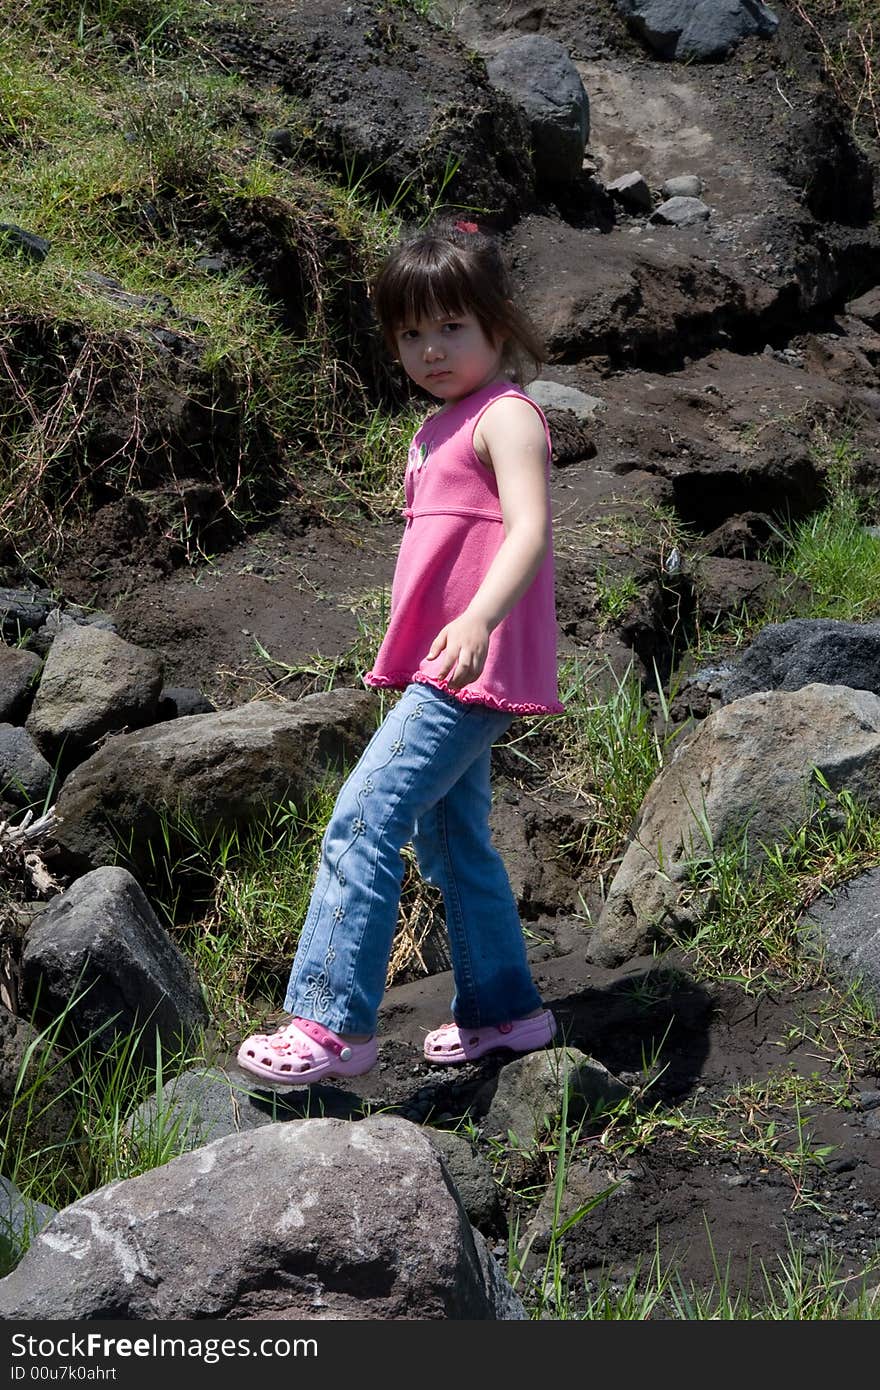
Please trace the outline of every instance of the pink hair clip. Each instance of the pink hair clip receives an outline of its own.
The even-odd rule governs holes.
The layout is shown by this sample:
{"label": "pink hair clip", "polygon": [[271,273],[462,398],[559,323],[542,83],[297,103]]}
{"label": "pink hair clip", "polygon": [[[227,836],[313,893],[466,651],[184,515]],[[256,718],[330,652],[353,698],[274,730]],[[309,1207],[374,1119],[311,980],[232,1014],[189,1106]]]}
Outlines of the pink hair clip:
{"label": "pink hair clip", "polygon": [[454,223],[454,230],[464,233],[471,234],[477,233],[479,229],[477,224],[473,222],[459,220]]}

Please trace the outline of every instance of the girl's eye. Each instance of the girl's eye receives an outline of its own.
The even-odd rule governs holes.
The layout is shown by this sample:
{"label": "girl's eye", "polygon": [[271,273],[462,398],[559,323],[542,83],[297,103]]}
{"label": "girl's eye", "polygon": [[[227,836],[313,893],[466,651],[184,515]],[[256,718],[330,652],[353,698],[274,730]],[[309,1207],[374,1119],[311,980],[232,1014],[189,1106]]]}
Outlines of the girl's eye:
{"label": "girl's eye", "polygon": [[443,326],[446,333],[453,333],[463,326],[458,322],[449,322]]}
{"label": "girl's eye", "polygon": [[401,340],[406,341],[413,341],[417,336],[417,330],[413,329],[409,329],[407,330],[402,330],[398,335]]}

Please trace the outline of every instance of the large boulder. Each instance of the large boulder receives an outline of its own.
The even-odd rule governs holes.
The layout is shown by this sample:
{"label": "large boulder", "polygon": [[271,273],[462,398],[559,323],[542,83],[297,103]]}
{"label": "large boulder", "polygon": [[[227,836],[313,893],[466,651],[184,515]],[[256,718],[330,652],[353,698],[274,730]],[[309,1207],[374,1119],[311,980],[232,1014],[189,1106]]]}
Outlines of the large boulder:
{"label": "large boulder", "polygon": [[843,685],[880,694],[880,622],[862,624],[835,620],[794,619],[786,622],[766,625],[740,656],[732,673],[722,688],[722,702],[728,704],[752,693],[769,690],[796,690],[813,683]]}
{"label": "large boulder", "polygon": [[163,680],[159,656],[125,641],[116,634],[98,626],[71,623],[60,630],[52,643],[26,726],[37,745],[51,761],[60,756],[67,765],[86,758],[98,742],[108,734],[149,724],[154,721]]}
{"label": "large boulder", "polygon": [[0,1283],[0,1317],[10,1320],[347,1319],[524,1319],[522,1307],[467,1220],[436,1151],[418,1127],[397,1117],[373,1116],[358,1123],[331,1119],[291,1121],[224,1138],[138,1177],[100,1189],[59,1213],[31,1246],[16,1270]]}
{"label": "large boulder", "polygon": [[841,686],[812,684],[796,691],[759,693],[741,699],[714,712],[678,748],[645,797],[632,838],[611,886],[588,947],[590,960],[609,966],[649,950],[666,926],[692,926],[699,918],[702,902],[698,895],[683,895],[694,859],[744,836],[749,846],[749,868],[753,873],[763,858],[762,846],[782,841],[816,809],[821,796],[814,777],[817,770],[835,793],[845,789],[877,811],[880,807],[880,697]]}
{"label": "large boulder", "polygon": [[542,35],[526,35],[503,45],[486,59],[486,69],[491,84],[522,108],[529,122],[536,176],[555,185],[570,182],[580,175],[590,128],[589,100],[577,69],[564,45]]}
{"label": "large boulder", "polygon": [[195,973],[163,929],[138,882],[122,867],[103,867],[83,876],[46,906],[28,930],[22,955],[22,981],[25,994],[43,1016],[58,1017],[66,1010],[65,1026],[79,1039],[106,1033],[123,1038],[135,1037],[135,1056],[150,1066],[156,1059],[157,1035],[167,1053],[191,1043],[207,1020],[207,1011]]}
{"label": "large boulder", "polygon": [[342,688],[296,701],[254,702],[222,713],[188,716],[112,739],[66,779],[55,808],[62,822],[54,837],[75,869],[82,871],[120,860],[137,874],[150,872],[152,844],[167,834],[174,842],[175,818],[185,816],[209,832],[219,826],[247,822],[274,806],[292,801],[301,808],[319,781],[356,759],[375,725],[377,700],[370,692]]}
{"label": "large boulder", "polygon": [[778,19],[768,7],[756,0],[677,0],[616,0],[617,9],[637,34],[661,57],[687,61],[706,61],[724,58],[745,38],[755,35],[771,37],[778,29]]}

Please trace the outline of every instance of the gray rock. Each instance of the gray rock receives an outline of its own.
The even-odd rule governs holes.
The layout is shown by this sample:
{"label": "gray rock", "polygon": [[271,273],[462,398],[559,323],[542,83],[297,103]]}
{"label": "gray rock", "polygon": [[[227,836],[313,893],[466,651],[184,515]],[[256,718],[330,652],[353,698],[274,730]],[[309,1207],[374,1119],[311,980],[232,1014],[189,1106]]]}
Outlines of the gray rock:
{"label": "gray rock", "polygon": [[217,707],[200,690],[187,687],[164,687],[161,692],[157,710],[157,718],[161,720],[215,712]]}
{"label": "gray rock", "polygon": [[49,902],[28,930],[22,955],[22,983],[26,996],[52,1017],[69,1007],[66,1023],[77,1039],[106,1032],[122,1037],[137,1033],[135,1053],[146,1066],[155,1063],[157,1034],[166,1052],[177,1052],[182,1044],[190,1046],[207,1020],[207,1011],[194,971],[164,931],[137,881],[122,867],[104,867],[85,875]]}
{"label": "gray rock", "polygon": [[343,688],[292,702],[254,702],[232,710],[177,719],[114,738],[66,778],[56,806],[61,821],[54,838],[79,871],[116,861],[118,854],[136,873],[150,870],[152,842],[174,834],[174,814],[191,814],[209,831],[223,825],[243,824],[265,813],[266,806],[293,802],[301,808],[319,782],[356,758],[376,725],[377,700],[370,692]]}
{"label": "gray rock", "polygon": [[55,639],[62,630],[79,627],[93,627],[101,630],[116,633],[116,624],[112,616],[100,610],[87,609],[78,605],[68,605],[62,609],[56,606],[51,608],[46,615],[45,621],[28,638],[28,648],[43,658],[46,657]]}
{"label": "gray rock", "polygon": [[0,723],[0,797],[18,807],[32,806],[45,801],[53,785],[54,776],[53,769],[43,756],[26,730],[6,723]]}
{"label": "gray rock", "polygon": [[13,1182],[0,1175],[0,1274],[7,1273],[18,1261],[37,1232],[45,1226],[55,1213],[54,1209],[42,1203],[23,1197]]}
{"label": "gray rock", "polygon": [[[258,81],[269,51],[276,53],[277,81],[295,99],[298,129],[312,128],[307,144],[342,173],[353,167],[365,172],[372,188],[405,193],[423,186],[439,187],[453,159],[457,167],[454,196],[458,203],[514,216],[531,200],[533,180],[527,122],[521,110],[487,82],[484,65],[450,27],[442,27],[420,13],[426,6],[396,5],[390,10],[384,0],[347,0],[344,5],[322,3],[286,5],[274,12],[268,50],[257,44],[250,52],[232,28],[217,35],[217,56],[242,75],[253,66]],[[365,300],[357,312],[366,313]]]}
{"label": "gray rock", "polygon": [[42,664],[40,658],[34,653],[25,649],[9,647],[0,642],[0,721],[7,723],[20,723],[26,716]]}
{"label": "gray rock", "polygon": [[615,200],[633,212],[650,212],[653,205],[651,190],[640,171],[632,171],[616,179],[607,185],[607,190]]}
{"label": "gray rock", "polygon": [[569,410],[580,420],[591,420],[598,411],[606,407],[602,399],[566,385],[545,379],[538,379],[528,384],[527,393],[543,410]]}
{"label": "gray rock", "polygon": [[291,1121],[224,1138],[140,1176],[102,1188],[59,1213],[0,1286],[0,1317],[9,1320],[178,1319],[469,1319],[524,1318],[521,1306],[475,1235],[444,1174],[442,1162],[421,1129],[397,1117],[374,1116],[359,1122],[325,1119]]}
{"label": "gray rock", "polygon": [[722,688],[722,701],[726,704],[758,691],[775,690],[796,690],[812,683],[839,685],[880,694],[880,622],[862,624],[831,620],[794,619],[784,623],[766,625],[742,654]]}
{"label": "gray rock", "polygon": [[668,199],[659,205],[651,215],[650,222],[657,224],[683,227],[707,221],[711,214],[711,209],[698,198],[677,196]]}
{"label": "gray rock", "polygon": [[266,134],[265,141],[267,148],[274,154],[282,158],[292,157],[295,152],[293,132],[287,126],[271,130]]}
{"label": "gray rock", "polygon": [[[232,1074],[221,1069],[192,1068],[164,1085],[160,1098],[152,1096],[134,1112],[126,1128],[135,1143],[152,1141],[158,1136],[174,1132],[176,1148],[189,1150],[204,1146],[223,1136],[253,1130],[286,1118],[285,1097],[247,1080],[243,1073]],[[449,1131],[427,1128],[423,1131],[440,1155],[471,1223],[478,1229],[492,1235],[503,1235],[507,1229],[491,1167],[465,1136]]]}
{"label": "gray rock", "polygon": [[3,640],[10,643],[17,642],[28,633],[32,633],[43,625],[55,602],[47,592],[36,592],[4,588],[0,588],[0,622]]}
{"label": "gray rock", "polygon": [[512,1134],[519,1145],[529,1149],[534,1147],[561,1112],[565,1092],[568,1088],[567,1119],[574,1123],[593,1113],[606,1109],[628,1095],[628,1088],[596,1060],[574,1048],[560,1047],[535,1052],[516,1059],[502,1068],[482,1127],[488,1135],[506,1138]]}
{"label": "gray rock", "polygon": [[493,1173],[486,1159],[476,1152],[467,1136],[458,1133],[426,1127],[424,1133],[441,1156],[471,1224],[482,1232],[497,1236],[506,1233],[506,1223]]}
{"label": "gray rock", "polygon": [[860,980],[876,1004],[880,1004],[880,869],[874,868],[840,885],[815,901],[801,919],[805,940],[820,947],[826,960],[844,981]]}
{"label": "gray rock", "polygon": [[827,796],[815,783],[816,768],[835,792],[846,789],[874,810],[880,810],[880,697],[843,686],[812,684],[793,692],[775,691],[747,696],[710,714],[679,746],[646,795],[628,846],[589,941],[589,959],[610,966],[648,950],[668,925],[693,928],[707,905],[701,894],[683,894],[693,860],[709,853],[709,842],[719,848],[745,839],[750,849],[747,870],[754,874],[764,857],[764,846],[784,841]]}
{"label": "gray rock", "polygon": [[522,108],[530,124],[535,170],[539,179],[558,184],[570,182],[581,173],[585,146],[589,138],[589,100],[577,69],[564,46],[544,35],[525,35],[506,44],[486,59],[486,68],[490,83]]}
{"label": "gray rock", "polygon": [[698,198],[703,190],[703,182],[697,175],[685,175],[674,176],[664,182],[661,189],[664,199],[671,199],[677,197]]}
{"label": "gray rock", "polygon": [[745,38],[753,35],[772,36],[778,27],[778,18],[758,0],[627,0],[615,0],[618,11],[628,22],[630,26],[656,53],[665,58],[706,61],[723,58]]}
{"label": "gray rock", "polygon": [[161,665],[157,654],[137,647],[101,627],[72,624],[61,629],[52,644],[26,726],[43,753],[53,761],[60,753],[66,764],[87,757],[96,743],[110,733],[151,723],[155,718],[162,681]]}
{"label": "gray rock", "polygon": [[135,1110],[126,1127],[135,1143],[142,1143],[162,1134],[174,1133],[176,1148],[189,1150],[202,1147],[221,1137],[255,1129],[282,1119],[277,1102],[267,1090],[256,1091],[256,1078],[252,1086],[242,1075],[232,1075],[221,1069],[192,1068],[181,1073],[162,1087],[161,1098],[152,1096]]}

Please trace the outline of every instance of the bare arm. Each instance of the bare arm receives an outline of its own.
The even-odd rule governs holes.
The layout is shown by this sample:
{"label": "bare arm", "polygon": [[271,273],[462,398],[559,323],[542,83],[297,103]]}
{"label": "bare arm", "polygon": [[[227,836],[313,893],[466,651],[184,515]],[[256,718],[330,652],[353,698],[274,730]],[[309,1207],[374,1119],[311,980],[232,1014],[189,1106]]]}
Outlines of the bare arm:
{"label": "bare arm", "polygon": [[527,590],[538,571],[549,547],[550,521],[546,481],[547,444],[542,421],[532,405],[513,396],[496,401],[483,413],[473,440],[478,455],[494,469],[504,522],[504,539],[470,605],[435,637],[426,659],[442,658],[436,676],[447,679],[451,689],[460,689],[477,679],[485,665],[490,634]]}

